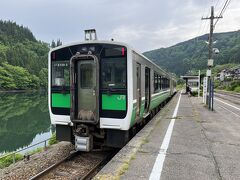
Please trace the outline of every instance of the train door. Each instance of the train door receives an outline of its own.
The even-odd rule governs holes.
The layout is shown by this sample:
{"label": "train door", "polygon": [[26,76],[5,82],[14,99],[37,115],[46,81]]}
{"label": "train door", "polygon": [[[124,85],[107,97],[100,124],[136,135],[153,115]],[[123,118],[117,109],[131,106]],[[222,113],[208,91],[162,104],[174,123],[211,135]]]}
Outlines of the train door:
{"label": "train door", "polygon": [[82,60],[77,62],[78,72],[77,82],[78,86],[78,118],[84,120],[96,120],[95,114],[96,110],[96,103],[97,105],[96,98],[96,70],[95,66],[96,66],[95,62],[92,60]]}
{"label": "train door", "polygon": [[145,69],[145,107],[144,105],[145,109],[144,111],[146,114],[149,110],[150,100],[150,70],[147,66]]}
{"label": "train door", "polygon": [[96,57],[94,56],[90,56],[80,55],[79,57],[75,59],[74,65],[71,70],[74,73],[71,73],[71,83],[75,82],[73,86],[72,85],[72,90],[71,94],[73,95],[71,99],[74,108],[72,110],[74,113],[74,118],[70,117],[73,121],[82,122],[96,123],[99,119],[98,96],[98,87],[99,89],[98,81],[99,83],[98,76],[98,62]]}
{"label": "train door", "polygon": [[136,65],[136,76],[137,80],[136,95],[137,104],[136,111],[136,115],[139,116],[140,116],[141,106],[141,66],[138,62]]}

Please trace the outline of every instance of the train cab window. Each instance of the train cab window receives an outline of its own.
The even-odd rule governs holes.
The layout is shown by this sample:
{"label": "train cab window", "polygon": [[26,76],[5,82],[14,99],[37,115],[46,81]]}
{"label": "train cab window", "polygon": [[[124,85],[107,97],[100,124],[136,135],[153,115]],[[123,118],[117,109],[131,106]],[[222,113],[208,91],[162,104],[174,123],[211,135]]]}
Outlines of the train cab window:
{"label": "train cab window", "polygon": [[101,88],[106,89],[112,87],[110,88],[121,89],[126,88],[127,84],[126,79],[126,63],[124,59],[126,58],[122,57],[119,57],[117,58],[102,58],[101,61]]}
{"label": "train cab window", "polygon": [[106,47],[102,50],[100,63],[101,62],[100,72],[101,76],[100,81],[101,81],[100,85],[101,89],[110,89],[108,88],[115,89],[126,89],[127,87],[127,51],[126,47],[122,46],[116,46],[113,45]]}
{"label": "train cab window", "polygon": [[52,64],[52,86],[69,86],[70,82],[69,66],[69,62],[67,61],[53,61]]}

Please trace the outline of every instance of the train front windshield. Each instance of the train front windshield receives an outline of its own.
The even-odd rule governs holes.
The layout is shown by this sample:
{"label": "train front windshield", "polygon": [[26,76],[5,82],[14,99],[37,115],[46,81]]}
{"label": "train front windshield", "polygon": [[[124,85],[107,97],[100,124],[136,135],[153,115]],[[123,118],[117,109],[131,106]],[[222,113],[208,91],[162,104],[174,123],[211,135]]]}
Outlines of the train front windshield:
{"label": "train front windshield", "polygon": [[126,67],[123,58],[103,58],[102,61],[102,69],[101,73],[102,81],[102,87],[103,89],[108,88],[117,88],[115,89],[122,88],[126,88]]}

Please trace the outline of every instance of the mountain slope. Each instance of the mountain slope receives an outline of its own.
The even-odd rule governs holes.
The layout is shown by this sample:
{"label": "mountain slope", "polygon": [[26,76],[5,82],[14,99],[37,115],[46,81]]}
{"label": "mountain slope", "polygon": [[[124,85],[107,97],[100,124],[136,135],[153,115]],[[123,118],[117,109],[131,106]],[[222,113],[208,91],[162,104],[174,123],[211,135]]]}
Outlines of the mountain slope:
{"label": "mountain slope", "polygon": [[[47,56],[49,49],[48,44],[37,40],[29,29],[25,27],[17,25],[15,22],[8,21],[4,21],[0,20],[0,89],[24,89],[36,87],[40,85],[46,86],[46,82],[47,76]],[[27,80],[21,83],[25,83],[24,87],[13,83],[17,80],[13,78],[19,76],[19,74],[24,74],[22,78]],[[16,72],[17,70],[16,74],[11,74]],[[14,71],[11,70],[14,69]]]}
{"label": "mountain slope", "polygon": [[[191,70],[206,69],[208,56],[208,44],[204,41],[208,41],[208,35],[204,35],[197,38],[186,41],[167,48],[162,48],[146,52],[143,54],[162,67],[178,75],[183,75],[187,73]],[[214,41],[218,40],[214,46],[214,47],[219,49],[220,53],[213,56],[214,64],[222,64],[233,63],[240,64],[240,31],[233,31],[235,32],[219,33],[214,34]]]}

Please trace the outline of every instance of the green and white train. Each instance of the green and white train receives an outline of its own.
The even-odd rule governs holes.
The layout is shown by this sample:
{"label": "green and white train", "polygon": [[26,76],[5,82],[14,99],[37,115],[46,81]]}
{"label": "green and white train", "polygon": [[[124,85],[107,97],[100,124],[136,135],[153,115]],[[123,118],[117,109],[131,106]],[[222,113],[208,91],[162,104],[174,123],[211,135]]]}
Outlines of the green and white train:
{"label": "green and white train", "polygon": [[76,150],[83,151],[91,151],[93,148],[105,146],[110,147],[122,147],[127,143],[134,132],[136,126],[143,123],[148,116],[153,116],[159,109],[176,91],[176,81],[173,75],[166,72],[159,67],[144,56],[133,49],[126,44],[112,41],[95,41],[87,41],[62,46],[52,49],[49,53],[49,109],[52,124],[56,125],[56,130],[57,140],[62,141],[69,141],[75,144]]}

